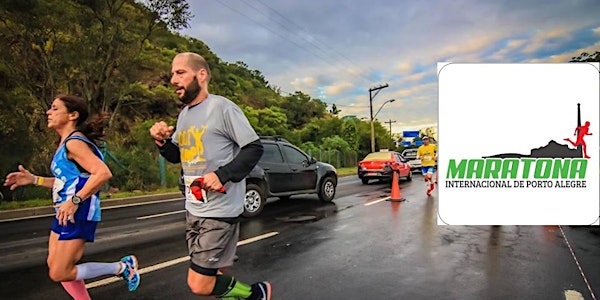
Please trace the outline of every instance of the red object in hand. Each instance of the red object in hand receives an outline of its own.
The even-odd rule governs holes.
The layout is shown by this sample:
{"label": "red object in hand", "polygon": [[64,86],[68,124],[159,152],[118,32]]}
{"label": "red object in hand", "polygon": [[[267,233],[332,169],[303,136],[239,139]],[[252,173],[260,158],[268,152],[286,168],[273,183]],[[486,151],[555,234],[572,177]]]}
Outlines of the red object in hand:
{"label": "red object in hand", "polygon": [[[204,183],[203,181],[203,177],[198,177],[190,184],[190,188],[191,192],[195,197],[198,201],[203,201],[203,196],[202,191]],[[218,192],[222,193],[226,193],[225,187],[223,185],[222,187]]]}

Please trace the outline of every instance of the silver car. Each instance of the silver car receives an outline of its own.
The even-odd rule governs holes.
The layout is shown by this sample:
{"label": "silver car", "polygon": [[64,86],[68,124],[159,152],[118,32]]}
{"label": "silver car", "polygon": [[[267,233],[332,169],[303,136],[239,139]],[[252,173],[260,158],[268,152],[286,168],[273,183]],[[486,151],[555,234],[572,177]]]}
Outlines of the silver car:
{"label": "silver car", "polygon": [[408,148],[410,149],[405,149],[402,153],[402,154],[409,162],[411,166],[411,170],[414,170],[421,171],[421,166],[422,168],[421,162],[417,157],[417,149],[415,148]]}

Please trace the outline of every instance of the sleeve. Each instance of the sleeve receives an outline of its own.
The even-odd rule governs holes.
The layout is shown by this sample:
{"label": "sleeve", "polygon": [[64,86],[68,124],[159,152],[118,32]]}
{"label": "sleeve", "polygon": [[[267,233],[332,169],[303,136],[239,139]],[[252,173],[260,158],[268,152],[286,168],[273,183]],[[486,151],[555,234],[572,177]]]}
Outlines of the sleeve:
{"label": "sleeve", "polygon": [[263,153],[263,146],[259,138],[243,147],[237,155],[231,162],[224,166],[219,168],[215,173],[221,182],[223,184],[229,181],[238,182],[245,178],[259,161]]}
{"label": "sleeve", "polygon": [[181,161],[180,158],[180,151],[178,146],[169,138],[170,139],[165,140],[163,144],[161,145],[157,144],[159,151],[160,154],[168,161],[172,163],[178,163]]}
{"label": "sleeve", "polygon": [[224,110],[224,128],[227,135],[241,148],[255,141],[259,138],[241,109],[231,101],[229,106],[228,104]]}

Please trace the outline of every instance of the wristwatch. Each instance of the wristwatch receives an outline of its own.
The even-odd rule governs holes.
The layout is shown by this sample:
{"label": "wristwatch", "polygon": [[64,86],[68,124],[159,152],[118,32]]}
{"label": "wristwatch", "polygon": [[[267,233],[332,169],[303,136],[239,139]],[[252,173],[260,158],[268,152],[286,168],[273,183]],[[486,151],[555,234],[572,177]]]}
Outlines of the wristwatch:
{"label": "wristwatch", "polygon": [[75,195],[71,198],[71,202],[72,200],[73,204],[78,205],[82,202],[82,200],[79,196]]}

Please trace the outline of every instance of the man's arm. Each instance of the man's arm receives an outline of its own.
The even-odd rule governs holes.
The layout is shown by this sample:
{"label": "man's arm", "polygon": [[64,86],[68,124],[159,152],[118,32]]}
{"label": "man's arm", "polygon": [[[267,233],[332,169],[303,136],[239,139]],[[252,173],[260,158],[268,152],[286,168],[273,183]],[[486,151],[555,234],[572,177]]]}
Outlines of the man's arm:
{"label": "man's arm", "polygon": [[172,142],[171,138],[169,138],[162,142],[160,141],[155,141],[159,149],[160,154],[168,161],[172,163],[178,163],[181,161],[180,156],[180,152],[179,147]]}
{"label": "man's arm", "polygon": [[263,153],[263,146],[259,138],[243,147],[241,149],[237,156],[230,162],[226,165],[221,167],[217,170],[215,172],[221,183],[224,184],[229,181],[238,182],[245,178],[259,161]]}

